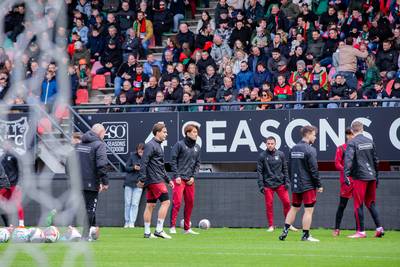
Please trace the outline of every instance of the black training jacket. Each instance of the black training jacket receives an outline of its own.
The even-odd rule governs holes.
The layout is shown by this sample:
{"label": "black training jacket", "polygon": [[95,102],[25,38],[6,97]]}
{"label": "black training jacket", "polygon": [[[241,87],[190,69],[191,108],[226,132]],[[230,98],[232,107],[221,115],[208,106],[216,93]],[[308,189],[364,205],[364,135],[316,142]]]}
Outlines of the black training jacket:
{"label": "black training jacket", "polygon": [[173,178],[177,178],[180,177],[185,180],[189,180],[191,177],[195,177],[200,167],[200,146],[195,143],[195,141],[188,140],[188,138],[179,141],[173,146],[171,156],[171,169],[173,173]]}
{"label": "black training jacket", "polygon": [[376,153],[375,145],[372,140],[368,138],[361,134],[358,134],[351,140],[347,143],[347,147],[345,152],[344,169],[345,176],[349,177],[350,176],[355,180],[363,180],[368,181],[377,179],[378,175],[378,159]]}
{"label": "black training jacket", "polygon": [[106,150],[106,146],[104,142],[92,131],[87,131],[82,137],[82,143],[77,145],[75,148],[78,159],[80,166],[82,182],[83,182],[82,187],[83,190],[94,191],[98,191],[100,184],[108,185],[108,179],[106,171],[106,167],[108,163],[107,158]]}
{"label": "black training jacket", "polygon": [[262,152],[259,157],[257,164],[258,184],[259,188],[261,189],[265,187],[276,188],[282,185],[290,184],[288,172],[288,168],[285,156],[283,152],[279,150],[269,151],[268,149]]}
{"label": "black training jacket", "polygon": [[167,175],[164,164],[164,151],[161,146],[161,143],[154,138],[145,144],[144,151],[142,158],[141,165],[141,169],[139,173],[139,180],[145,184],[145,186],[152,184],[165,182],[169,183],[170,179]]}
{"label": "black training jacket", "polygon": [[11,187],[10,182],[2,164],[0,164],[0,189],[7,188],[5,189],[9,189]]}
{"label": "black training jacket", "polygon": [[3,156],[2,160],[1,161],[1,165],[2,165],[9,180],[11,186],[16,186],[19,180],[19,175],[18,160],[14,155],[9,152],[6,152]]}
{"label": "black training jacket", "polygon": [[292,192],[297,193],[301,193],[309,190],[318,188],[322,187],[319,175],[316,149],[309,144],[303,141],[301,141],[293,147],[290,152],[289,163],[289,173],[291,182],[291,186]]}
{"label": "black training jacket", "polygon": [[135,152],[133,153],[131,153],[129,158],[127,162],[126,161],[126,165],[125,169],[127,173],[126,176],[124,184],[124,186],[129,186],[135,188],[138,181],[139,175],[140,170],[136,170],[134,167],[134,165],[138,165],[140,166],[141,161],[141,157]]}

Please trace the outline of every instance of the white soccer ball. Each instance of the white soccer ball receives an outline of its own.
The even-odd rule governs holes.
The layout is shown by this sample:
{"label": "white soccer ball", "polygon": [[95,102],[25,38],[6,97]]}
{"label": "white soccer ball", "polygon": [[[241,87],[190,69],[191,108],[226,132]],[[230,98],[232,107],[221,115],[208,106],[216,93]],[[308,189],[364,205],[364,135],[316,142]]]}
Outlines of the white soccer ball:
{"label": "white soccer ball", "polygon": [[31,231],[29,229],[25,228],[15,228],[11,235],[11,238],[13,242],[20,243],[29,242],[30,235]]}
{"label": "white soccer ball", "polygon": [[82,237],[80,233],[75,227],[69,226],[68,228],[61,239],[63,241],[72,242],[76,242],[82,239],[80,238]]}
{"label": "white soccer ball", "polygon": [[60,234],[58,228],[54,226],[50,226],[46,228],[45,228],[43,232],[44,232],[45,240],[46,243],[54,243],[58,241],[60,237]]}
{"label": "white soccer ball", "polygon": [[0,231],[0,243],[7,243],[9,241],[10,237],[10,233],[8,229],[6,228],[1,228]]}
{"label": "white soccer ball", "polygon": [[[180,222],[180,228],[184,228],[184,220],[183,218]],[[192,226],[192,222],[190,220],[189,226],[190,224],[190,228]]]}
{"label": "white soccer ball", "polygon": [[199,228],[205,230],[209,229],[211,225],[210,226],[210,221],[207,219],[204,219],[200,220],[199,224]]}
{"label": "white soccer ball", "polygon": [[30,231],[30,242],[33,243],[44,243],[45,241],[45,235],[42,229],[38,228],[32,228]]}
{"label": "white soccer ball", "polygon": [[99,234],[99,227],[97,226],[93,226],[91,227],[90,228],[89,235],[90,239],[94,240],[98,240],[100,232]]}

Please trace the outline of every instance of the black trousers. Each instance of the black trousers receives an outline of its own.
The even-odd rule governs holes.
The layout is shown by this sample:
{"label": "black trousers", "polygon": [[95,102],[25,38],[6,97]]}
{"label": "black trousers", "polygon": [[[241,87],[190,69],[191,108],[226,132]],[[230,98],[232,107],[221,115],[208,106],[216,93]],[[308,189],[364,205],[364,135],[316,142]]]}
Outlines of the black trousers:
{"label": "black trousers", "polygon": [[85,207],[87,215],[87,220],[83,227],[83,231],[82,236],[83,238],[87,238],[89,235],[89,231],[91,226],[95,226],[96,224],[96,213],[98,198],[98,193],[99,192],[95,191],[83,190],[83,195],[85,203]]}

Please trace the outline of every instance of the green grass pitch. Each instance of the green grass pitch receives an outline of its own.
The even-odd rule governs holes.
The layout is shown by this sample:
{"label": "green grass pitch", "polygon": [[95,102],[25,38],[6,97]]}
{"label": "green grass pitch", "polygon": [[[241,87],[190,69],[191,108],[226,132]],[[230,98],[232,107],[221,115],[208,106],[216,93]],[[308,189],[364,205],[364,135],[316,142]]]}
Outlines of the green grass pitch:
{"label": "green grass pitch", "polygon": [[[209,230],[199,230],[200,235],[196,236],[182,234],[180,228],[172,240],[154,239],[143,239],[143,228],[128,229],[118,228],[101,228],[99,241],[88,244],[94,253],[95,266],[158,266],[162,267],[173,266],[286,266],[294,267],[305,266],[385,266],[400,266],[400,231],[388,231],[383,239],[373,238],[373,231],[368,231],[368,238],[359,240],[350,240],[345,236],[353,232],[347,231],[342,231],[342,235],[336,239],[331,236],[331,230],[311,230],[313,236],[320,239],[321,243],[300,242],[301,232],[290,232],[287,240],[283,242],[278,240],[281,229],[277,229],[274,233],[267,233],[265,229],[239,229],[213,228]],[[64,266],[65,258],[69,259],[66,245],[62,243],[50,244],[26,244],[0,244],[0,260],[3,259],[5,248],[19,250],[11,266],[38,266],[32,258],[23,252],[24,246],[32,246],[45,253],[49,262],[48,266]],[[82,256],[67,266],[85,266]],[[79,245],[73,242],[72,246]]]}

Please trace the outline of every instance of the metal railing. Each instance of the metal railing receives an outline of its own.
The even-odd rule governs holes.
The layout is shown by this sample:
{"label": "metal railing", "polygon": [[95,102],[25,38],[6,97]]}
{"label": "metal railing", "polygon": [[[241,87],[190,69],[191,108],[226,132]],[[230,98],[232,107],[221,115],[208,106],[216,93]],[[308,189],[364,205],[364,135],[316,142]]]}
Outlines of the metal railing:
{"label": "metal railing", "polygon": [[108,106],[99,104],[87,104],[75,106],[70,107],[75,110],[84,109],[94,109],[117,108],[145,108],[168,107],[189,107],[212,106],[240,106],[277,105],[293,105],[300,104],[298,105],[317,104],[329,104],[334,103],[338,104],[351,103],[376,103],[393,102],[400,103],[400,98],[393,98],[389,99],[368,99],[346,100],[315,100],[293,101],[280,101],[258,102],[227,102],[205,103],[174,103],[152,104],[142,104],[113,105]]}

